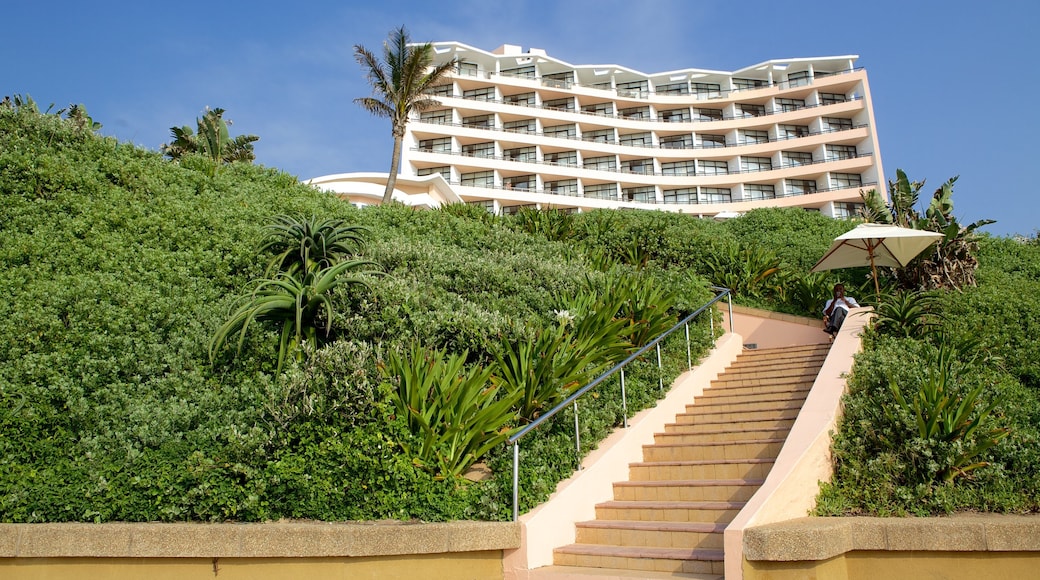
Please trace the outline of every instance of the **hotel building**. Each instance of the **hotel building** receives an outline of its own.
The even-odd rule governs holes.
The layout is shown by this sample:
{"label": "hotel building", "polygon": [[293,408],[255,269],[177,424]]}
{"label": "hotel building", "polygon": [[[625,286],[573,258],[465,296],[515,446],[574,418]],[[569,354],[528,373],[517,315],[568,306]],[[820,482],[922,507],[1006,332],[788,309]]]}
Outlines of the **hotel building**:
{"label": "hotel building", "polygon": [[[861,205],[860,190],[876,186],[883,176],[866,72],[855,67],[856,56],[772,60],[732,72],[697,69],[645,73],[616,65],[576,65],[548,56],[545,51],[506,45],[489,52],[455,42],[433,43],[437,61],[458,60],[456,72],[431,92],[441,105],[415,115],[408,124],[402,155],[403,184],[420,184],[439,173],[453,194],[448,197],[483,206],[490,211],[511,213],[524,206],[576,210],[600,208],[654,209],[723,218],[765,206],[797,206],[837,218],[855,215]],[[373,173],[320,177],[312,183],[347,194],[350,182],[373,181]]]}

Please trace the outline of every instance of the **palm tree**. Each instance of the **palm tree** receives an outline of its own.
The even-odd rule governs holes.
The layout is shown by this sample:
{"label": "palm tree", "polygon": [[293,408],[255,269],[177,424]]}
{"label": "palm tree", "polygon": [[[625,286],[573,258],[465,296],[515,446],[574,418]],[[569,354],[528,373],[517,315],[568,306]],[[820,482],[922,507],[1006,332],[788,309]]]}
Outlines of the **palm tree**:
{"label": "palm tree", "polygon": [[197,134],[187,125],[180,127],[171,127],[172,142],[161,146],[162,153],[173,160],[177,160],[186,155],[199,152],[214,162],[214,166],[238,161],[251,162],[255,159],[252,143],[260,139],[255,135],[240,135],[232,139],[227,128],[232,123],[221,118],[225,110],[221,108],[211,109],[207,108],[202,118],[197,118]]}
{"label": "palm tree", "polygon": [[384,41],[382,62],[362,45],[354,45],[355,58],[365,71],[367,78],[373,89],[373,97],[355,98],[354,102],[376,116],[390,118],[392,123],[393,149],[391,166],[382,203],[390,202],[399,169],[403,139],[409,116],[412,111],[425,111],[439,105],[439,101],[428,96],[427,91],[446,77],[455,66],[455,59],[434,66],[434,52],[431,43],[419,45],[411,44],[407,31],[403,26],[391,31],[388,41]]}

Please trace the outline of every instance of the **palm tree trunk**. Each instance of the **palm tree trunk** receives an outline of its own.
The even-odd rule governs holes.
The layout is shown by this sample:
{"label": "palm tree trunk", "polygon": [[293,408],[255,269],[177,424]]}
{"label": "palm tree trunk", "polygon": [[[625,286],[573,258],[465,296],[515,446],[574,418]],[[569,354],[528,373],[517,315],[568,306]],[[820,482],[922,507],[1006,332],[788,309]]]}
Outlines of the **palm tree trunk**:
{"label": "palm tree trunk", "polygon": [[403,142],[403,134],[399,136],[395,130],[394,135],[392,158],[390,171],[387,178],[386,187],[381,203],[385,205],[391,201],[393,191],[395,187],[400,165]]}

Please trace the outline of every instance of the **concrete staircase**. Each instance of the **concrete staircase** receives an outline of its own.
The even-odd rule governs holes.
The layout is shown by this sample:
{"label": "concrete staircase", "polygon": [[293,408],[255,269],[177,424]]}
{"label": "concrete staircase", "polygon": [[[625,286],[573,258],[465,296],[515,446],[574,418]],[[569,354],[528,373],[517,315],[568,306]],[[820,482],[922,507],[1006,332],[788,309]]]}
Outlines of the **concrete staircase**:
{"label": "concrete staircase", "polygon": [[765,479],[825,359],[829,345],[813,345],[746,351],[693,403],[643,449],[643,462],[630,464],[629,480],[614,483],[614,500],[596,506],[596,520],[577,523],[577,543],[554,550],[554,566],[539,569],[536,578],[678,578],[721,579],[723,574],[723,531]]}

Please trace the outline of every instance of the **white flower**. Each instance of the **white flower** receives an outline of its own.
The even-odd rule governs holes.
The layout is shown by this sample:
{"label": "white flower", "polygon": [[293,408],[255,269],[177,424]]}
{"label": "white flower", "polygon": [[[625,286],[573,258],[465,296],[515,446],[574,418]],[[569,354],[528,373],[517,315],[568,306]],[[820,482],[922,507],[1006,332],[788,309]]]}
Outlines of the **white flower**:
{"label": "white flower", "polygon": [[567,310],[554,310],[555,315],[557,319],[561,324],[565,325],[569,325],[573,323],[575,317]]}

